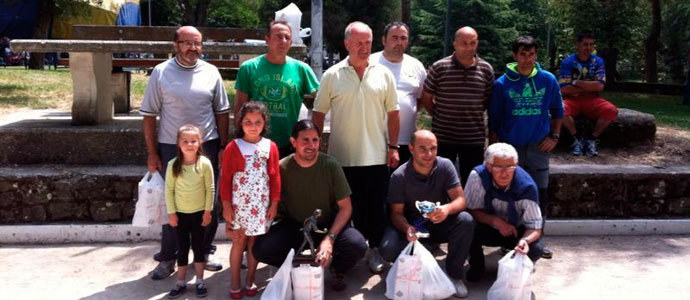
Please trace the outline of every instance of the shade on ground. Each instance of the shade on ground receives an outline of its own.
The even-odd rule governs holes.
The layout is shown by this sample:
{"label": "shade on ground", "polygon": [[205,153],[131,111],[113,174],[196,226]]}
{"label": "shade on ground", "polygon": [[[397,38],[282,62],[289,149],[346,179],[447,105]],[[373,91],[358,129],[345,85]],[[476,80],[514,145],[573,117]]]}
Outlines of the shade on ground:
{"label": "shade on ground", "polygon": [[[532,276],[535,299],[690,299],[690,236],[645,236],[581,237],[548,237],[547,244],[555,253],[552,260],[540,260],[537,264],[537,272]],[[0,264],[4,270],[0,274],[0,299],[163,299],[174,283],[174,276],[160,281],[150,280],[148,272],[157,264],[150,258],[159,246],[154,242],[132,244],[52,245],[0,245]],[[326,299],[384,299],[385,277],[370,274],[361,261],[348,276],[348,289],[343,292],[326,292]],[[227,241],[218,244],[218,257],[222,259],[225,267],[221,272],[206,272],[209,295],[206,299],[228,299],[230,274],[227,261],[230,245]],[[470,293],[469,299],[485,299],[487,291],[495,277],[495,270],[498,253],[496,248],[487,248],[487,274],[482,282],[469,285]],[[263,288],[269,272],[269,267],[260,264],[258,279]],[[192,288],[180,299],[196,299]],[[445,257],[439,256],[442,265]]]}

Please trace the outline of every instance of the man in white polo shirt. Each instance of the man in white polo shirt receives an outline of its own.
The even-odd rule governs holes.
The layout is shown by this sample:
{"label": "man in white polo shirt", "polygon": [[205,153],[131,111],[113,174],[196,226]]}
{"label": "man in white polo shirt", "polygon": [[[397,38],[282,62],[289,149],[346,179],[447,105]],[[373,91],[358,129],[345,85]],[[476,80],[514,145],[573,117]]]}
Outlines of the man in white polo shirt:
{"label": "man in white polo shirt", "polygon": [[404,53],[408,49],[410,31],[408,24],[397,21],[389,24],[384,28],[382,43],[384,47],[383,51],[372,54],[370,60],[371,62],[375,62],[387,67],[393,73],[396,83],[397,97],[400,108],[400,128],[398,137],[400,165],[409,160],[411,156],[408,146],[412,135],[416,130],[416,124],[418,101],[422,94],[424,81],[426,77],[426,71],[422,63],[415,58]]}

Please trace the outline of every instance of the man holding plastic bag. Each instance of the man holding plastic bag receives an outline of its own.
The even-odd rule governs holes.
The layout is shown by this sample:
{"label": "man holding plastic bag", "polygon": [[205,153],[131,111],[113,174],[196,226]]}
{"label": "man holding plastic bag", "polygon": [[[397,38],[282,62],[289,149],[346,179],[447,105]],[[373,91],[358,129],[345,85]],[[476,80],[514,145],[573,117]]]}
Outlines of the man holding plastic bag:
{"label": "man holding plastic bag", "polygon": [[512,249],[519,253],[526,254],[533,263],[540,258],[543,252],[543,246],[540,239],[542,232],[542,217],[538,201],[538,190],[536,184],[525,170],[518,166],[518,155],[516,151],[511,145],[503,143],[494,143],[487,148],[484,155],[484,164],[474,168],[467,181],[466,192],[469,210],[476,222],[469,261],[471,267],[467,275],[468,281],[476,282],[480,280],[485,268],[482,246],[500,246]]}
{"label": "man holding plastic bag", "polygon": [[[392,225],[385,229],[380,249],[383,258],[388,261],[396,259],[408,242],[415,242],[418,238],[418,231],[428,233],[428,237],[421,242],[442,243],[448,242],[448,253],[446,263],[446,271],[455,288],[455,296],[463,298],[468,296],[468,291],[463,281],[464,275],[463,266],[468,254],[474,227],[472,216],[465,211],[466,202],[462,187],[453,163],[448,159],[437,156],[437,140],[434,134],[427,130],[418,130],[412,137],[409,146],[412,159],[402,165],[392,174],[389,186],[388,199],[390,207],[390,216]],[[415,205],[415,201],[427,201],[441,204],[424,217]]]}

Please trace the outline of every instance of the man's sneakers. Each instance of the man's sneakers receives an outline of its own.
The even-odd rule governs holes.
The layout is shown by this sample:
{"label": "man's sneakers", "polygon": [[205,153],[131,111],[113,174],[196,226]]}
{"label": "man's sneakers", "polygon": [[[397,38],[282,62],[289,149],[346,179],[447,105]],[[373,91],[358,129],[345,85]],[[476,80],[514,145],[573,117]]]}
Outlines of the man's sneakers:
{"label": "man's sneakers", "polygon": [[214,271],[219,271],[223,268],[221,263],[216,260],[214,255],[213,253],[209,253],[206,257],[206,261],[205,270],[216,272]]}
{"label": "man's sneakers", "polygon": [[159,280],[164,279],[170,276],[175,270],[175,266],[176,260],[172,260],[162,261],[156,266],[152,272],[151,278],[154,280]]}
{"label": "man's sneakers", "polygon": [[183,294],[185,293],[187,287],[185,286],[187,285],[177,285],[168,293],[167,298],[171,299],[175,299],[179,297]]}
{"label": "man's sneakers", "polygon": [[198,298],[202,298],[207,296],[208,294],[208,292],[204,282],[197,282],[196,285],[196,295]]}
{"label": "man's sneakers", "polygon": [[573,155],[577,156],[581,156],[583,153],[583,145],[584,139],[580,137],[574,137],[574,139],[573,143],[570,147],[570,153]]}
{"label": "man's sneakers", "polygon": [[577,156],[585,155],[589,157],[598,156],[598,149],[599,139],[585,139],[581,137],[575,137],[573,143],[570,147],[570,154]]}
{"label": "man's sneakers", "polygon": [[454,296],[458,298],[466,298],[468,295],[468,290],[462,279],[452,279],[455,288],[455,292]]}
{"label": "man's sneakers", "polygon": [[553,253],[548,247],[544,246],[543,248],[543,252],[541,256],[541,258],[547,259],[551,259],[553,257]]}
{"label": "man's sneakers", "polygon": [[375,274],[379,274],[383,272],[384,268],[384,261],[383,259],[376,248],[370,248],[368,251],[368,265],[371,272],[371,273]]}
{"label": "man's sneakers", "polygon": [[583,145],[585,153],[586,156],[590,157],[594,156],[598,156],[598,148],[599,140],[595,139],[587,139],[589,140],[584,140],[584,145]]}

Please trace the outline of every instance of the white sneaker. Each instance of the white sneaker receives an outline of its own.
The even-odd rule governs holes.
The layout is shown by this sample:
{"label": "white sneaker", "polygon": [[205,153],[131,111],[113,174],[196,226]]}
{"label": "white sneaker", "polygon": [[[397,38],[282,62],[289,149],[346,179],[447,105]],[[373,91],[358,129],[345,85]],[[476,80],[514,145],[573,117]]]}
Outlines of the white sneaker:
{"label": "white sneaker", "polygon": [[376,248],[370,248],[368,252],[368,264],[370,271],[374,274],[379,274],[383,272],[384,268],[384,261],[383,259]]}
{"label": "white sneaker", "polygon": [[456,292],[455,292],[454,296],[458,298],[466,298],[468,295],[468,290],[462,279],[452,279],[452,281],[455,287]]}

